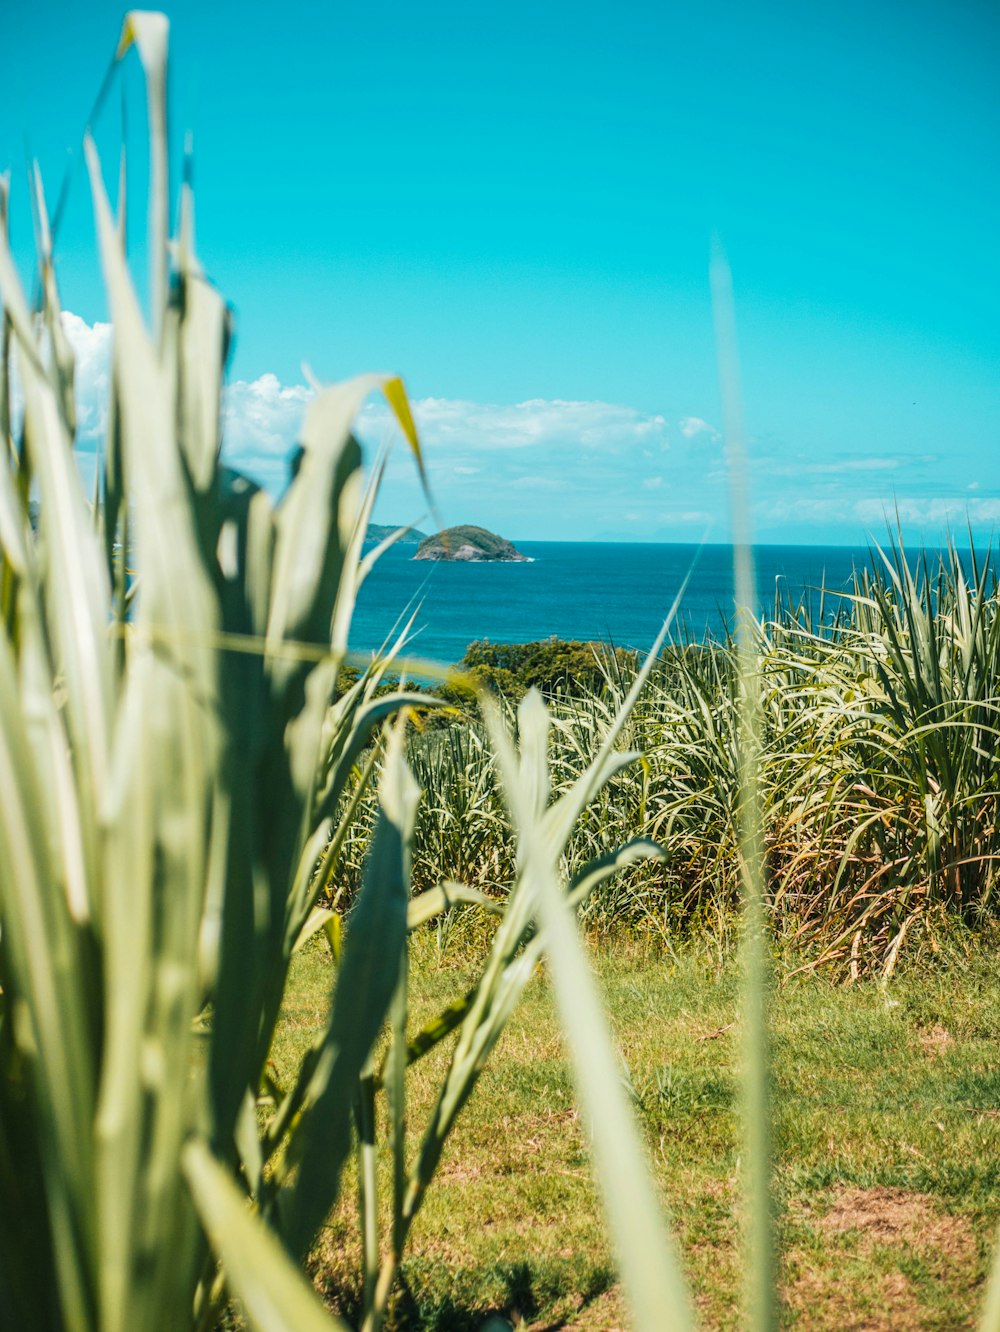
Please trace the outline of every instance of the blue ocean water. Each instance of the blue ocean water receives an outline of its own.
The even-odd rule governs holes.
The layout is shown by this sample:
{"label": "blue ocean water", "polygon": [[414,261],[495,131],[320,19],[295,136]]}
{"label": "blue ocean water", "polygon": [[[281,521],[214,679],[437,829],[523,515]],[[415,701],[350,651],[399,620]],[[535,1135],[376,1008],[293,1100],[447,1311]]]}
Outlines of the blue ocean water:
{"label": "blue ocean water", "polygon": [[[724,545],[698,546],[678,544],[519,542],[518,547],[531,563],[470,563],[413,561],[414,546],[393,546],[376,566],[359,596],[350,646],[361,653],[380,648],[402,616],[416,608],[414,654],[448,663],[458,662],[471,640],[487,638],[499,642],[526,642],[553,636],[565,639],[603,640],[643,650],[652,643],[689,571],[691,576],[679,613],[688,637],[720,630],[733,605],[732,548]],[[761,608],[772,607],[776,588],[818,601],[818,588],[844,590],[854,568],[871,562],[868,548],[797,546],[762,546],[755,549]]]}

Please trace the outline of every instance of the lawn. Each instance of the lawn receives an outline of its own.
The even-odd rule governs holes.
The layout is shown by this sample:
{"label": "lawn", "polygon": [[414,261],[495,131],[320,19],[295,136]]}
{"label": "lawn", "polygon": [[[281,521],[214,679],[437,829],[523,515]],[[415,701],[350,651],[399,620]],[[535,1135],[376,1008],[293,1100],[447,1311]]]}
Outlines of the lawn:
{"label": "lawn", "polygon": [[[783,1254],[783,1288],[787,1325],[806,1328],[957,1328],[973,1325],[1000,1213],[1000,998],[993,941],[969,938],[883,982],[838,985],[779,960],[772,1016],[776,1105],[776,1189]],[[411,1238],[389,1324],[391,1328],[479,1329],[492,1311],[524,1329],[625,1327],[625,1321],[545,969],[537,971],[455,1132]],[[738,978],[702,951],[671,958],[622,944],[603,947],[593,958],[622,1054],[622,1072],[643,1128],[665,1206],[673,1217],[704,1327],[739,1326],[739,1237]],[[290,1071],[323,1021],[332,965],[324,943],[300,953],[292,973],[274,1061],[280,1077]],[[314,1277],[331,1305],[352,1319],[357,1308],[359,1247],[352,1206],[335,1211],[313,1254]],[[414,942],[411,1021],[420,1024],[473,983],[472,958],[439,954],[431,934]],[[444,1057],[440,1049],[414,1068],[408,1119],[416,1131],[428,1111]]]}

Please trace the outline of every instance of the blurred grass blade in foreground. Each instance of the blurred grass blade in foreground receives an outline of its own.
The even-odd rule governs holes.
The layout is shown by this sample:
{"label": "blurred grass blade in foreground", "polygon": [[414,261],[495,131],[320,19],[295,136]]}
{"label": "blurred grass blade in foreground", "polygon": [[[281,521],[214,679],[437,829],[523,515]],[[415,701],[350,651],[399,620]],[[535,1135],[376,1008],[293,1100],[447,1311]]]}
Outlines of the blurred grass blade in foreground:
{"label": "blurred grass blade in foreground", "polygon": [[746,1215],[744,1220],[747,1257],[747,1326],[757,1332],[773,1332],[779,1321],[776,1241],[772,1199],[770,1059],[768,1009],[770,935],[767,921],[766,877],[759,778],[762,755],[760,673],[753,628],[754,609],[757,603],[747,463],[731,272],[720,244],[715,243],[711,265],[711,282],[731,500],[739,693],[739,844],[744,887],[743,1085]]}
{"label": "blurred grass blade in foreground", "polygon": [[538,915],[544,934],[559,1011],[573,1057],[576,1081],[591,1140],[591,1148],[627,1300],[635,1328],[689,1329],[694,1327],[693,1313],[675,1247],[663,1222],[651,1176],[621,1084],[620,1069],[597,988],[589,970],[545,827],[549,783],[547,745],[549,722],[540,695],[532,691],[519,708],[520,753],[516,755],[495,710],[487,716],[516,830],[520,876]]}

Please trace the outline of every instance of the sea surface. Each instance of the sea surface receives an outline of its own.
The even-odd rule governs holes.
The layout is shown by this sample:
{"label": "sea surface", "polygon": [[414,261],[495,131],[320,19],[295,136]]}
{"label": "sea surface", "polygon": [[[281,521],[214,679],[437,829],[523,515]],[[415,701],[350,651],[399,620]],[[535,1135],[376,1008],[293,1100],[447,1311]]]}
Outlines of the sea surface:
{"label": "sea surface", "polygon": [[[521,643],[555,636],[563,639],[602,640],[641,650],[651,645],[689,573],[689,581],[678,612],[678,635],[700,638],[722,629],[733,604],[732,547],[719,545],[517,542],[531,563],[473,563],[413,561],[414,546],[395,545],[378,563],[360,593],[350,643],[357,652],[377,651],[410,614],[416,613],[410,653],[446,663],[458,662],[473,639]],[[776,589],[797,599],[806,595],[818,610],[819,589],[844,590],[856,566],[870,565],[869,548],[801,546],[760,546],[755,550],[760,610],[773,607]]]}

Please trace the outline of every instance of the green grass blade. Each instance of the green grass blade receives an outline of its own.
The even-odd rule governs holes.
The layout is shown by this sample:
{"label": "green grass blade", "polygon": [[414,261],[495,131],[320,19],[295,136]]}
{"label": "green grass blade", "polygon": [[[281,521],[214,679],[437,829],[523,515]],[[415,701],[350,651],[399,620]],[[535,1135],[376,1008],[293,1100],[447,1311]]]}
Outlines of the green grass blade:
{"label": "green grass blade", "polygon": [[[539,921],[544,931],[556,999],[573,1060],[575,1080],[591,1136],[592,1154],[626,1295],[635,1328],[693,1328],[693,1311],[676,1249],[664,1223],[636,1126],[621,1084],[620,1070],[603,1007],[545,837],[537,803],[539,755],[544,755],[548,721],[540,696],[530,692],[518,712],[523,756],[519,764],[505,732],[491,713],[491,732],[517,828],[522,874],[537,905]],[[536,770],[532,776],[523,772],[526,763]]]}
{"label": "green grass blade", "polygon": [[337,1327],[347,1332],[347,1326],[324,1309],[312,1287],[265,1224],[250,1212],[247,1198],[234,1184],[228,1172],[199,1140],[193,1140],[184,1148],[183,1163],[188,1184],[213,1248],[221,1260],[230,1290],[241,1302],[256,1332],[328,1332]]}
{"label": "green grass blade", "polygon": [[414,897],[409,902],[407,916],[407,926],[410,931],[420,928],[458,903],[482,906],[485,910],[497,910],[497,904],[483,893],[453,880],[449,880]]}
{"label": "green grass blade", "polygon": [[[222,744],[215,639],[219,625],[215,592],[203,555],[182,457],[176,441],[173,391],[167,372],[144,325],[105,192],[93,143],[86,144],[101,253],[116,332],[115,353],[124,458],[132,496],[141,589],[133,619],[133,642],[126,685],[127,709],[144,736],[139,747],[125,725],[117,729],[115,766],[130,774],[121,780],[152,817],[138,826],[148,838],[146,847],[134,846],[137,864],[156,866],[152,892],[165,889],[150,954],[143,954],[141,904],[133,898],[127,864],[108,880],[118,925],[109,935],[104,976],[108,1023],[107,1078],[102,1088],[102,1119],[128,1131],[145,1064],[155,1067],[161,1092],[153,1100],[147,1141],[131,1138],[137,1183],[133,1195],[115,1186],[124,1139],[103,1141],[107,1185],[99,1199],[108,1216],[100,1234],[128,1237],[130,1276],[119,1288],[129,1303],[122,1320],[134,1326],[179,1306],[184,1301],[184,1263],[195,1261],[193,1216],[184,1216],[177,1156],[188,1126],[186,1098],[165,1092],[189,1083],[192,1021],[199,999],[199,938],[211,847],[211,821]],[[144,982],[152,999],[144,1015],[143,1060],[129,1072],[129,1053],[136,1034],[127,999]],[[164,1252],[160,1236],[169,1231],[177,1236],[173,1255]]]}
{"label": "green grass blade", "polygon": [[756,1332],[772,1332],[778,1326],[777,1258],[772,1196],[770,1073],[768,1017],[769,956],[762,818],[762,795],[759,783],[762,750],[760,680],[753,625],[756,596],[745,445],[731,275],[722,251],[717,246],[712,259],[711,277],[721,389],[729,470],[734,552],[740,730],[738,750],[740,855],[744,893],[744,1060],[743,1064],[745,1159],[748,1326]]}
{"label": "green grass blade", "polygon": [[281,1207],[289,1249],[303,1254],[337,1196],[340,1172],[350,1145],[350,1120],[358,1081],[397,988],[406,942],[406,915],[409,892],[409,845],[420,792],[404,762],[402,723],[390,737],[380,791],[381,813],[366,867],[365,886],[352,916],[337,979],[332,1013],[314,1079],[313,1100],[289,1149],[292,1161],[298,1165],[298,1177],[291,1194],[283,1199]]}
{"label": "green grass blade", "polygon": [[1000,1230],[995,1237],[994,1256],[988,1281],[979,1326],[979,1332],[1000,1332]]}
{"label": "green grass blade", "polygon": [[[399,416],[406,404],[399,380],[389,375],[364,375],[322,391],[308,406],[300,437],[304,452],[297,473],[278,510],[278,532],[272,598],[267,637],[272,644],[288,638],[303,641],[329,643],[332,630],[330,607],[335,604],[343,559],[360,508],[360,451],[350,432],[363,399],[380,388]],[[413,430],[408,406],[404,416]],[[414,430],[411,443],[419,451]],[[331,530],[331,512],[333,540],[325,539]]]}
{"label": "green grass blade", "polygon": [[390,1044],[385,1061],[384,1084],[387,1094],[389,1121],[389,1143],[392,1154],[391,1243],[391,1257],[394,1264],[401,1262],[405,1237],[404,1212],[406,1181],[407,1120],[405,1075],[408,1064],[408,1046],[407,1042],[409,961],[405,948],[402,957],[399,982],[390,1009]]}
{"label": "green grass blade", "polygon": [[5,959],[24,1007],[25,1026],[18,1043],[32,1068],[52,1242],[58,1271],[63,1316],[70,1328],[88,1328],[94,1315],[94,1274],[93,1157],[91,1137],[95,1095],[93,1062],[94,1034],[87,1028],[90,1005],[80,945],[51,855],[48,834],[42,814],[44,804],[23,722],[15,662],[5,635],[0,635],[0,911]]}
{"label": "green grass blade", "polygon": [[126,14],[116,56],[119,61],[134,43],[141,61],[146,81],[150,155],[149,232],[150,294],[154,340],[159,343],[163,334],[167,306],[169,261],[168,254],[169,200],[167,96],[167,62],[169,38],[169,20],[160,12],[131,10]]}
{"label": "green grass blade", "polygon": [[66,691],[66,722],[72,741],[73,762],[78,778],[88,886],[95,892],[99,886],[97,836],[100,796],[106,785],[111,733],[111,655],[107,632],[111,589],[73,456],[68,425],[61,413],[60,396],[49,379],[34,339],[28,310],[5,238],[0,233],[0,291],[6,315],[10,317],[21,360],[21,375],[25,400],[25,430],[30,460],[37,480],[41,504],[39,521],[47,550],[45,612]]}

